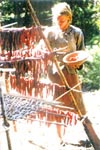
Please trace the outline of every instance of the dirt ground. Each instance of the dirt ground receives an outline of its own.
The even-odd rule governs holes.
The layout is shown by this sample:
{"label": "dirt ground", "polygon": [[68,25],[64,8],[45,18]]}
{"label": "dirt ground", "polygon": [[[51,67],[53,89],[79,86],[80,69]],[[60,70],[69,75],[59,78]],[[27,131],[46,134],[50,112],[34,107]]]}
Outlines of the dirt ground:
{"label": "dirt ground", "polygon": [[[15,121],[17,122],[11,121],[9,121],[10,125],[10,127],[9,128],[5,128],[3,125],[3,121],[1,117],[0,126],[0,150],[94,150],[93,146],[89,142],[89,140],[81,122],[79,121],[76,126],[68,126],[66,129],[66,134],[64,137],[64,139],[65,143],[60,144],[59,138],[57,136],[55,130],[55,125],[53,125],[48,129],[43,123],[41,127],[40,128],[39,122],[32,122],[22,119]],[[100,110],[100,101],[99,99],[100,95],[100,91],[96,91],[94,92],[85,92],[83,93],[84,99],[84,103],[87,109],[87,114],[92,123],[93,127],[94,128],[97,135],[100,139],[100,116],[99,118]],[[7,138],[9,135],[9,142],[11,145],[8,149],[8,145]],[[81,141],[81,143],[78,142]],[[5,131],[6,129],[6,133]]]}

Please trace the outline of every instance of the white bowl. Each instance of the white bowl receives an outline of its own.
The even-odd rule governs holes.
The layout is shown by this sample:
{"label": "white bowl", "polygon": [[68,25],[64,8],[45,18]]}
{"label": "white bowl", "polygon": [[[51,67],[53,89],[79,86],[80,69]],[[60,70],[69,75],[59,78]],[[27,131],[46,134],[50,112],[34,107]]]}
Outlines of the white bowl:
{"label": "white bowl", "polygon": [[85,51],[82,50],[78,51],[72,52],[64,56],[63,61],[65,63],[70,66],[82,65],[87,59],[88,57],[88,53]]}

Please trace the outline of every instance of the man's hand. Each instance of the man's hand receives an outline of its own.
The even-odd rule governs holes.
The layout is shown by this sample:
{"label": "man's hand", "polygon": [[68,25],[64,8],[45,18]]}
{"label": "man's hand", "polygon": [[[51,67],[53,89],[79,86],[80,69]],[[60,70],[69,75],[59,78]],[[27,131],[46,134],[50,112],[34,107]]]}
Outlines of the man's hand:
{"label": "man's hand", "polygon": [[70,64],[70,67],[74,69],[81,70],[83,67],[83,65],[75,64]]}

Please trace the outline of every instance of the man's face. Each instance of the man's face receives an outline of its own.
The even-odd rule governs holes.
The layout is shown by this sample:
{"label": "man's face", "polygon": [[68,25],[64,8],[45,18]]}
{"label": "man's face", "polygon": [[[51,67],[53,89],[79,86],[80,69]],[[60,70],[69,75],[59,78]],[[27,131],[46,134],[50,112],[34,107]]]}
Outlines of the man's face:
{"label": "man's face", "polygon": [[58,24],[60,28],[62,31],[66,30],[69,26],[70,20],[71,20],[70,16],[65,15],[61,15],[60,17],[59,15],[57,19],[58,23]]}

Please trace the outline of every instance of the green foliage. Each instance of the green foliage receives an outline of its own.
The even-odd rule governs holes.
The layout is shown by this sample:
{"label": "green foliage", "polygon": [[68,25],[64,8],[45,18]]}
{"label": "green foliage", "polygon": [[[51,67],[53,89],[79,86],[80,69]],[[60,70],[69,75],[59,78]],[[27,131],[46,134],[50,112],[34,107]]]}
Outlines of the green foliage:
{"label": "green foliage", "polygon": [[5,0],[0,3],[0,7],[1,13],[0,11],[1,15],[0,22],[2,22],[2,23],[7,21],[11,21],[12,17],[11,16],[13,11],[13,7],[12,3],[8,3],[8,0]]}
{"label": "green foliage", "polygon": [[[100,23],[100,9],[100,5],[99,0],[65,0],[65,2],[69,3],[71,7],[73,14],[73,24],[79,27],[83,30],[85,38],[85,43],[89,45],[91,44],[91,45],[93,44],[93,40],[90,40],[97,35],[99,35]],[[35,23],[32,20],[31,16],[27,7],[27,5],[26,0],[2,0],[4,1],[0,2],[0,9],[2,14],[1,23],[3,25],[15,22],[18,22],[18,26],[24,26],[29,27],[27,26],[31,26]],[[64,0],[45,0],[40,1],[38,0],[32,0],[31,2],[34,9],[35,9],[37,17],[38,17],[41,24],[44,25],[51,25],[52,22],[51,7],[56,3],[63,1]]]}
{"label": "green foliage", "polygon": [[91,58],[93,58],[89,61],[85,62],[83,69],[80,71],[79,70],[79,74],[83,82],[83,89],[88,90],[96,90],[100,89],[100,52],[99,54],[100,49],[97,50],[97,51],[91,54]]}
{"label": "green foliage", "polygon": [[[48,1],[44,2],[33,2],[32,5],[34,8],[36,12],[36,14],[42,26],[43,24],[44,26],[47,25],[45,26],[49,25],[47,26],[51,25],[52,16],[51,15],[51,8],[53,4],[53,2],[51,1],[46,2]],[[33,23],[32,21],[31,24]]]}
{"label": "green foliage", "polygon": [[[93,38],[89,41],[92,48],[92,45],[98,45],[100,48],[100,35],[95,35],[97,36],[91,37]],[[91,45],[91,43],[92,43],[92,44]]]}
{"label": "green foliage", "polygon": [[99,19],[100,16],[99,11],[100,11],[99,8],[100,8],[99,5],[100,7],[99,3],[95,3],[99,0],[92,1],[94,0],[81,0],[83,1],[78,1],[70,2],[71,8],[72,6],[73,16],[73,24],[81,28],[83,31],[85,38],[85,42],[87,46],[88,43],[88,45],[92,44],[91,45],[93,44],[91,40],[91,38],[97,35],[99,35],[99,24],[97,23]]}
{"label": "green foliage", "polygon": [[28,11],[27,8],[26,2],[20,1],[19,1],[4,0],[0,3],[1,17],[1,24],[2,26],[5,25],[15,22],[18,22],[18,26],[26,26],[30,24],[31,20],[29,16],[30,16]]}

